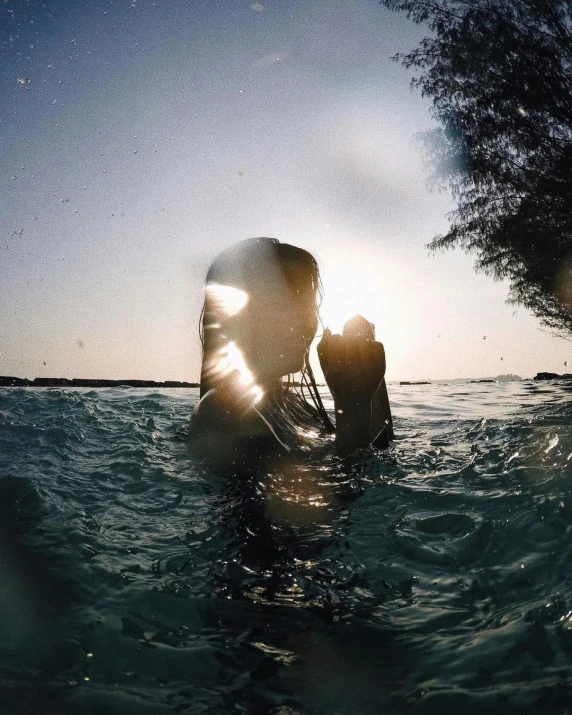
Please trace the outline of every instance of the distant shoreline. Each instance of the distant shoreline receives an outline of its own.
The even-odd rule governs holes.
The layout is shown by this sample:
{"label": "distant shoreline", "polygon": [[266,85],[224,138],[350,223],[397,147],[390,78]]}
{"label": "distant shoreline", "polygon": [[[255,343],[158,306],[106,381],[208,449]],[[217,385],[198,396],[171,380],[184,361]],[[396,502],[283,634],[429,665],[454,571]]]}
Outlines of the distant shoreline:
{"label": "distant shoreline", "polygon": [[200,386],[199,383],[184,382],[178,381],[168,381],[160,382],[148,380],[133,380],[81,379],[53,378],[36,378],[29,380],[25,378],[21,378],[8,376],[0,376],[0,387],[19,387],[23,386],[32,387],[86,387],[95,388],[124,386],[146,388],[144,387],[161,388],[196,388]]}
{"label": "distant shoreline", "polygon": [[[173,381],[161,381],[126,379],[125,380],[66,378],[37,377],[32,380],[11,376],[0,376],[0,387],[85,387],[94,388],[117,387],[152,388],[199,388],[201,383],[195,382]],[[463,382],[480,383],[492,383],[524,380],[518,375],[500,375],[492,378],[456,378],[422,381],[400,381],[399,384],[405,386],[425,385],[445,383],[459,383]],[[529,378],[536,381],[549,380],[572,380],[572,373],[561,374],[545,372],[538,372],[534,378]],[[291,385],[298,386],[299,382],[292,382]],[[393,381],[389,384],[396,384],[398,381]],[[325,387],[323,383],[319,383],[320,387]]]}

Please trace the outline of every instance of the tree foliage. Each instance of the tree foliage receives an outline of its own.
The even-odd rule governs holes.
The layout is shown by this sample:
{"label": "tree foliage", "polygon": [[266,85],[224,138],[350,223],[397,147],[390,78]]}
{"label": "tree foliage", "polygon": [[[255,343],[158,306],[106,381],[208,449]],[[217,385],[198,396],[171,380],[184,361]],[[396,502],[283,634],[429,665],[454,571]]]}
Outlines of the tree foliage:
{"label": "tree foliage", "polygon": [[434,238],[430,245],[434,249],[459,246],[477,255],[476,267],[498,278],[511,279],[510,301],[530,308],[550,328],[565,332],[572,331],[572,0],[380,0],[389,9],[404,11],[416,23],[426,23],[430,32],[416,49],[397,58],[417,73],[412,83],[433,100],[433,110],[440,127],[426,135],[437,182],[450,187],[457,202],[447,234]]}

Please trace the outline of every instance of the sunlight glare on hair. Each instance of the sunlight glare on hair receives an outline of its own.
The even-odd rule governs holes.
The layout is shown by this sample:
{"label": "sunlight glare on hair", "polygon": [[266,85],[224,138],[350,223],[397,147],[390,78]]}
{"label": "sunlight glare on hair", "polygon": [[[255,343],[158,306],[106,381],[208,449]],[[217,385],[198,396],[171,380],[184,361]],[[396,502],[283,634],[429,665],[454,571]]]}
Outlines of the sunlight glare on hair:
{"label": "sunlight glare on hair", "polygon": [[212,303],[214,310],[223,314],[229,318],[239,313],[246,305],[249,299],[248,293],[236,287],[214,283],[208,283],[205,287],[205,293]]}
{"label": "sunlight glare on hair", "polygon": [[255,383],[254,375],[248,367],[244,358],[243,354],[234,341],[229,341],[226,345],[217,352],[213,362],[212,371],[212,375],[222,378],[234,372],[238,373],[238,384],[244,391],[244,395],[252,399],[252,404],[257,404],[262,398],[264,393],[261,387]]}

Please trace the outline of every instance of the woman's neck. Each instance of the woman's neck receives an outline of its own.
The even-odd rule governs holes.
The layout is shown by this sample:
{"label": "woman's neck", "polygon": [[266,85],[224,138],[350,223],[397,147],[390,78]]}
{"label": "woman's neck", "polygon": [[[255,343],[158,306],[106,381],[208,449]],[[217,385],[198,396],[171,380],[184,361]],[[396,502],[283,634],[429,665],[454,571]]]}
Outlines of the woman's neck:
{"label": "woman's neck", "polygon": [[272,381],[268,380],[258,386],[262,389],[263,395],[258,407],[264,408],[281,399],[283,392],[282,382],[280,378]]}

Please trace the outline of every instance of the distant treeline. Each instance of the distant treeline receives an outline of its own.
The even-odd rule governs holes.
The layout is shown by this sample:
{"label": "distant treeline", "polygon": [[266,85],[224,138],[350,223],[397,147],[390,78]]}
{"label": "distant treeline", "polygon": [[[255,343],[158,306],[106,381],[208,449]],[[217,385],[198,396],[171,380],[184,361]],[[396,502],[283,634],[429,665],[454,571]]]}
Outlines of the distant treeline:
{"label": "distant treeline", "polygon": [[104,387],[113,387],[124,386],[146,388],[146,387],[159,388],[194,388],[199,387],[199,383],[172,381],[159,382],[147,380],[117,380],[95,379],[39,378],[29,379],[7,376],[0,376],[0,387],[11,386],[52,387],[89,387],[93,388]]}

